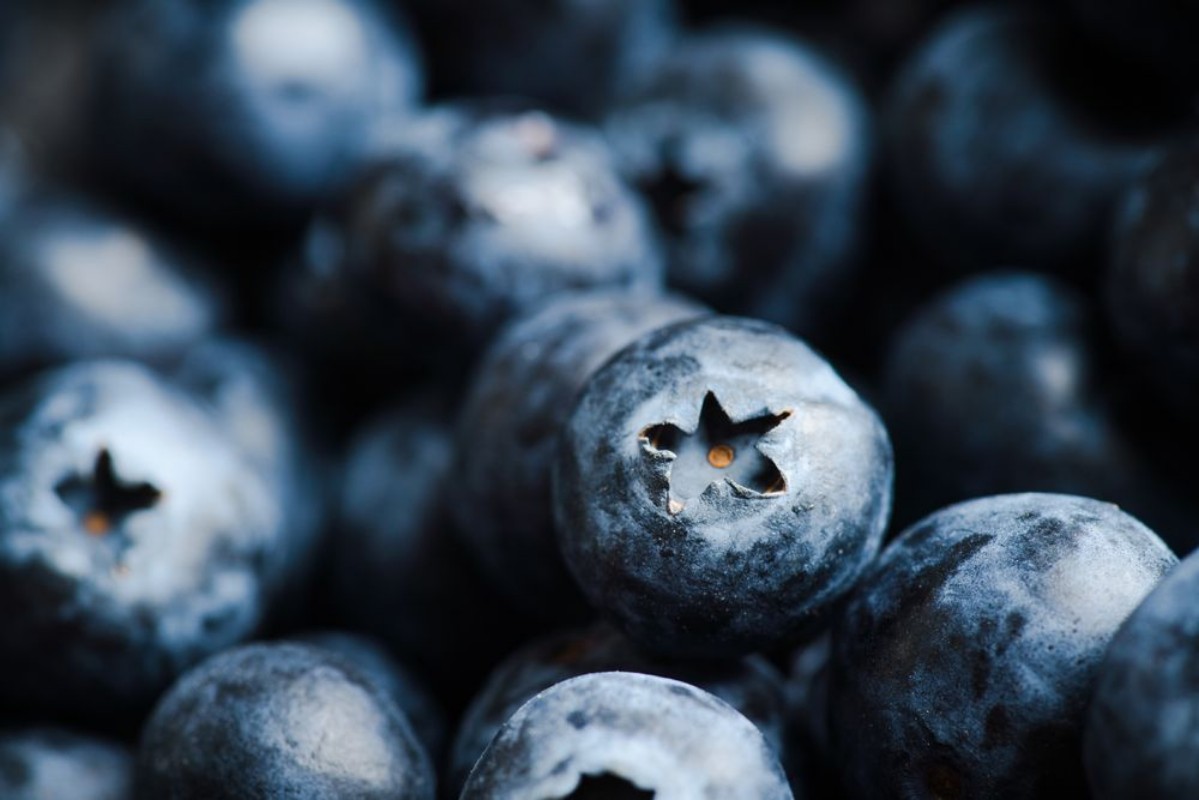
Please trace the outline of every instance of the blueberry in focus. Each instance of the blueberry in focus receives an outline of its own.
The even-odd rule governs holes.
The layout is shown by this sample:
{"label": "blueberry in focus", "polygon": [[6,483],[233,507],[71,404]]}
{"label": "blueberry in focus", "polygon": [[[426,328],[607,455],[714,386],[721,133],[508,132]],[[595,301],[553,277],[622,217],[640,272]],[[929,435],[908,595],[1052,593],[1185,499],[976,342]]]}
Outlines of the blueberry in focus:
{"label": "blueberry in focus", "polygon": [[340,619],[350,628],[371,633],[429,680],[433,688],[447,704],[465,703],[491,668],[528,635],[528,620],[504,601],[478,573],[473,559],[452,527],[446,505],[458,485],[452,471],[452,428],[444,397],[429,395],[412,399],[363,427],[350,444],[346,459],[329,568],[333,601]]}
{"label": "blueberry in focus", "polygon": [[1107,306],[1115,335],[1157,387],[1157,391],[1181,412],[1180,419],[1187,424],[1199,399],[1199,233],[1194,224],[1199,205],[1194,188],[1199,180],[1199,146],[1192,140],[1166,150],[1147,173],[1130,189],[1121,207],[1113,238],[1112,256],[1106,281]]}
{"label": "blueberry in focus", "polygon": [[92,95],[89,99],[92,158],[109,186],[193,228],[253,228],[293,218],[309,210],[353,168],[368,143],[370,129],[378,120],[410,110],[422,92],[423,76],[413,40],[395,7],[375,0],[124,0],[112,4],[98,26]]}
{"label": "blueberry in focus", "polygon": [[721,700],[693,686],[666,678],[622,672],[607,672],[582,676],[559,683],[528,701],[504,724],[476,765],[461,796],[462,800],[522,800],[533,797],[551,800],[687,798],[698,800],[790,800],[792,795],[774,752],[754,725]]}
{"label": "blueberry in focus", "polygon": [[583,115],[599,112],[626,81],[649,65],[671,45],[675,30],[675,0],[553,0],[544,3],[527,0],[405,0],[426,41],[434,90],[440,94],[525,96],[556,110]]}
{"label": "blueberry in focus", "polygon": [[873,138],[868,108],[860,91],[840,68],[809,45],[778,34],[753,29],[716,28],[683,39],[661,63],[630,83],[626,95],[607,116],[606,127],[624,172],[653,208],[669,254],[668,282],[723,311],[763,318],[808,334],[819,328],[850,278],[865,225],[865,207]]}
{"label": "blueberry in focus", "polygon": [[835,624],[830,690],[830,721],[834,748],[849,796],[856,798],[1086,798],[1081,742],[1086,711],[1104,653],[1120,625],[1177,561],[1157,535],[1115,506],[1068,495],[1022,494],[981,498],[939,511],[901,534],[871,569]]}
{"label": "blueberry in focus", "polygon": [[1199,795],[1199,764],[1193,756],[1199,749],[1199,612],[1194,601],[1199,590],[1199,553],[1186,558],[1146,599],[1115,635],[1101,666],[1085,732],[1084,755],[1091,791],[1097,800],[1141,799],[1148,800],[1189,797]]}
{"label": "blueberry in focus", "polygon": [[0,697],[7,706],[46,718],[103,717],[106,724],[144,709],[176,676],[191,665],[250,636],[267,613],[281,584],[291,580],[285,555],[291,543],[274,486],[240,450],[206,408],[141,367],[124,362],[88,362],[52,371],[10,390],[0,400],[0,603],[7,610],[0,621]]}
{"label": "blueberry in focus", "polygon": [[[1096,255],[1113,204],[1159,142],[1172,132],[1172,112],[1152,102],[1153,81],[1138,84],[1125,67],[1110,66],[1087,56],[1070,35],[1039,9],[1014,5],[969,7],[946,18],[900,70],[884,112],[890,174],[898,205],[912,227],[952,270],[1005,267],[1013,263],[1039,268],[1065,269]],[[1143,102],[1145,109],[1118,100],[1129,96]]]}
{"label": "blueberry in focus", "polygon": [[401,664],[377,641],[366,636],[339,631],[325,630],[306,634],[296,637],[297,641],[329,650],[352,664],[365,676],[372,680],[390,697],[405,716],[426,751],[435,762],[445,748],[448,733],[446,719],[436,700],[421,679]]}
{"label": "blueberry in focus", "polygon": [[1191,516],[1153,476],[1150,463],[1118,423],[1103,362],[1095,315],[1084,296],[1048,276],[1013,271],[988,274],[965,281],[932,298],[892,336],[884,370],[883,407],[901,465],[897,494],[897,514],[905,524],[950,503],[986,495],[1020,491],[1043,491],[1079,494],[1121,504],[1171,540],[1192,534]]}
{"label": "blueberry in focus", "polygon": [[459,532],[491,582],[515,604],[542,618],[569,620],[583,604],[577,588],[564,565],[553,529],[551,487],[552,466],[561,431],[586,380],[613,354],[655,328],[705,313],[701,307],[682,298],[630,292],[602,292],[573,295],[551,301],[505,328],[477,368],[458,416],[453,473],[456,477],[456,502],[450,504]]}
{"label": "blueberry in focus", "polygon": [[603,624],[533,640],[503,661],[488,678],[460,721],[449,763],[448,788],[455,789],[462,786],[476,761],[505,721],[533,696],[560,682],[586,674],[616,671],[655,675],[689,683],[722,699],[755,724],[777,754],[785,751],[784,715],[785,691],[783,678],[768,660],[756,655],[727,661],[687,662],[652,659],[640,653],[624,636]]}
{"label": "blueberry in focus", "polygon": [[737,318],[710,317],[662,328],[623,350],[589,380],[565,430],[554,477],[555,526],[567,565],[590,601],[642,648],[659,655],[727,657],[795,643],[852,587],[879,547],[890,509],[892,474],[891,444],[878,417],[818,354],[780,328],[767,323]]}
{"label": "blueberry in focus", "polygon": [[366,800],[431,800],[435,797],[432,766],[404,716],[383,690],[346,660],[320,648],[294,644],[254,644],[230,650],[212,658],[184,675],[159,702],[143,730],[136,767],[136,797],[143,800],[240,800],[291,797]]}
{"label": "blueberry in focus", "polygon": [[197,271],[197,265],[169,244],[118,215],[77,196],[26,182],[16,166],[9,202],[5,202],[4,176],[0,174],[0,378],[10,378],[50,364],[95,357],[122,357],[160,363],[179,356],[186,348],[213,333],[227,315],[226,302],[217,287]]}
{"label": "blueberry in focus", "polygon": [[59,729],[36,728],[30,729],[0,731],[0,795],[9,800],[53,800],[58,797],[74,800],[128,800],[132,796],[133,770],[133,756],[123,744]]}

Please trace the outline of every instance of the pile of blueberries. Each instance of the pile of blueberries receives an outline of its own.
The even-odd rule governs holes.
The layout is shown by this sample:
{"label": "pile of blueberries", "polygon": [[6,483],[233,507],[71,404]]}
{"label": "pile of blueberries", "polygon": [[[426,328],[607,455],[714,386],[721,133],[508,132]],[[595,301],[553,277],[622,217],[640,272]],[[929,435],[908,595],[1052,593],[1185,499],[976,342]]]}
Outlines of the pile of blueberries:
{"label": "pile of blueberries", "polygon": [[1066,798],[1186,800],[1199,797],[1199,551],[1199,370],[1199,5],[1165,0],[258,0],[0,0],[0,797],[4,800],[692,800]]}

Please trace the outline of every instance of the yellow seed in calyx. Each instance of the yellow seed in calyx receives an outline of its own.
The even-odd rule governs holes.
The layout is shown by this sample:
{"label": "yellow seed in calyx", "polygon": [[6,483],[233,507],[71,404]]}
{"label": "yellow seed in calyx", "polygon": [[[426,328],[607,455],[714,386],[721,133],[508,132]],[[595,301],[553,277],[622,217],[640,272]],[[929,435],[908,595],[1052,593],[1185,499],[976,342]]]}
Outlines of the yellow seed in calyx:
{"label": "yellow seed in calyx", "polygon": [[726,444],[720,444],[712,447],[709,451],[707,458],[711,466],[721,469],[728,467],[734,460],[735,456],[735,452],[733,448]]}

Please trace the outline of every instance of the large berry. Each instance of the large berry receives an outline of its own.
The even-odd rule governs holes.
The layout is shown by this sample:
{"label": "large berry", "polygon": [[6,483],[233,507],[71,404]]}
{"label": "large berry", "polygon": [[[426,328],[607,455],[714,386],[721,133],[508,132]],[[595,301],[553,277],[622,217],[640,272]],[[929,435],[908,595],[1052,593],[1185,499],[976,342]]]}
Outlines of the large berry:
{"label": "large berry", "polygon": [[642,647],[661,654],[728,656],[787,644],[806,631],[851,588],[880,545],[890,506],[892,471],[890,443],[879,419],[816,353],[777,326],[738,318],[711,317],[667,327],[648,335],[613,358],[588,383],[565,431],[555,477],[556,528],[566,561],[588,598]]}
{"label": "large berry", "polygon": [[833,746],[847,787],[855,798],[1084,798],[1081,739],[1086,709],[1105,650],[1118,628],[1177,560],[1149,529],[1111,505],[1067,495],[1023,494],[983,498],[944,509],[904,532],[882,555],[847,606],[834,631],[830,702]]}
{"label": "large berry", "polygon": [[864,226],[864,208],[873,137],[866,103],[848,76],[809,45],[770,33],[729,28],[712,30],[684,40],[662,63],[631,83],[626,96],[607,117],[607,127],[623,169],[653,207],[669,252],[669,282],[726,312],[765,318],[807,333],[817,328],[848,278]]}

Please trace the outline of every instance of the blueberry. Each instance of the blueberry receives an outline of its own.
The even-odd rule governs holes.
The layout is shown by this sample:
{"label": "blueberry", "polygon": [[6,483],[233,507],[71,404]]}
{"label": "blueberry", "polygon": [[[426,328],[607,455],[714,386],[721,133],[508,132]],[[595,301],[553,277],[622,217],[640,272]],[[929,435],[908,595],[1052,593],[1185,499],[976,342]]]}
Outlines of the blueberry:
{"label": "blueberry", "polygon": [[650,334],[617,355],[591,378],[565,430],[556,469],[554,494],[556,527],[566,562],[590,601],[613,619],[639,646],[656,653],[677,656],[729,656],[793,643],[851,588],[880,545],[889,512],[892,476],[891,447],[880,420],[816,353],[775,325],[743,319],[715,317],[677,324]]}
{"label": "blueberry", "polygon": [[872,140],[871,124],[864,98],[846,75],[810,45],[768,32],[719,27],[683,40],[661,64],[630,84],[628,95],[610,114],[606,126],[626,174],[651,203],[669,250],[669,282],[726,312],[761,317],[808,333],[817,329],[848,280],[862,233]]}
{"label": "blueberry", "polygon": [[[315,224],[308,241],[305,269],[294,280],[315,285],[309,292],[315,316],[330,314],[334,322],[360,328],[374,320],[366,346],[407,352],[429,359],[458,360],[481,349],[505,321],[562,291],[601,288],[654,289],[660,282],[661,262],[647,217],[633,192],[618,178],[605,142],[596,132],[540,113],[479,104],[442,107],[379,136],[379,156],[336,205]],[[329,308],[329,293],[342,296],[339,307]]]}
{"label": "blueberry", "polygon": [[237,648],[213,657],[185,675],[160,701],[143,730],[136,770],[136,796],[144,800],[210,800],[290,797],[377,800],[433,800],[434,780],[429,760],[404,716],[382,689],[348,662],[320,648],[293,644],[257,644]]}
{"label": "blueberry", "polygon": [[506,328],[478,367],[459,414],[453,473],[456,477],[458,501],[450,505],[458,528],[489,579],[514,603],[539,616],[556,620],[577,616],[583,601],[562,560],[553,528],[551,493],[552,464],[560,434],[574,403],[590,375],[619,350],[655,328],[703,313],[700,307],[681,298],[618,292],[580,294],[554,300]]}
{"label": "blueberry", "polygon": [[1199,748],[1199,609],[1194,602],[1199,588],[1199,553],[1188,557],[1154,590],[1115,635],[1101,666],[1085,732],[1084,753],[1089,784],[1096,800],[1140,798],[1148,800],[1199,796],[1199,762],[1193,757]]}
{"label": "blueberry", "polygon": [[1159,392],[1180,410],[1182,421],[1194,425],[1193,411],[1199,401],[1199,235],[1193,225],[1199,202],[1193,190],[1199,178],[1199,145],[1190,140],[1163,152],[1152,168],[1129,190],[1118,217],[1106,287],[1109,313],[1116,336],[1155,383]]}
{"label": "blueberry", "polygon": [[127,800],[131,796],[133,775],[133,757],[126,747],[115,742],[58,729],[38,728],[0,732],[0,795],[9,800],[44,800],[56,798],[71,798],[75,800]]}
{"label": "blueberry", "polygon": [[465,702],[493,665],[527,635],[526,620],[490,589],[451,527],[446,506],[457,485],[451,469],[452,436],[443,398],[432,395],[413,399],[363,428],[352,441],[346,462],[331,567],[334,604],[349,627],[372,633],[429,679],[435,690],[448,703]]}
{"label": "blueberry", "polygon": [[864,580],[835,626],[830,689],[831,738],[850,795],[859,798],[910,797],[1085,798],[1080,746],[1086,708],[1104,652],[1116,630],[1177,560],[1151,531],[1113,505],[1067,495],[1025,494],[983,498],[941,510],[904,532],[885,552]]}
{"label": "blueberry", "polygon": [[451,788],[461,787],[476,761],[505,721],[532,697],[558,683],[585,674],[616,671],[656,675],[689,683],[722,699],[755,724],[777,754],[785,751],[783,710],[785,689],[782,677],[768,661],[756,655],[732,661],[686,662],[656,660],[643,655],[624,637],[607,626],[599,625],[535,640],[509,657],[492,673],[462,718],[450,758],[448,783]]}
{"label": "blueberry", "polygon": [[375,0],[122,0],[105,13],[95,38],[94,86],[90,100],[92,155],[109,184],[192,227],[257,227],[307,211],[353,167],[366,145],[370,127],[383,117],[408,111],[422,91],[422,73],[410,34],[393,9]]}
{"label": "blueberry", "polygon": [[204,407],[138,366],[123,362],[92,362],[54,370],[0,397],[0,607],[7,609],[0,624],[0,697],[11,708],[24,708],[43,717],[124,715],[140,711],[186,667],[251,635],[264,617],[279,586],[291,580],[286,554],[290,546],[277,492]]}
{"label": "blueberry", "polygon": [[365,636],[337,631],[321,631],[298,636],[297,641],[321,647],[338,655],[355,666],[362,674],[375,682],[393,701],[409,721],[415,734],[434,761],[438,760],[445,747],[448,734],[446,719],[436,700],[421,679],[393,658],[379,642]]}
{"label": "blueberry", "polygon": [[[984,6],[964,9],[945,20],[899,72],[885,113],[891,174],[900,210],[949,267],[960,270],[1020,264],[1040,268],[1064,269],[1091,256],[1107,224],[1110,207],[1170,127],[1167,110],[1140,109],[1113,101],[1122,75],[1080,52],[1072,38],[1037,8]],[[1153,94],[1151,82],[1131,87],[1141,99]]]}
{"label": "blueberry", "polygon": [[906,466],[899,478],[896,515],[912,521],[946,504],[984,495],[1018,491],[1045,491],[1082,494],[1124,505],[1181,544],[1191,533],[1191,512],[1166,492],[1143,453],[1119,425],[1092,309],[1081,294],[1051,278],[1033,273],[1003,271],[968,280],[933,298],[893,335],[884,373],[884,414],[895,437],[898,462]]}
{"label": "blueberry", "polygon": [[774,753],[757,728],[727,704],[704,691],[675,680],[624,672],[607,672],[582,676],[556,684],[524,704],[502,727],[476,765],[461,796],[462,800],[515,800],[535,797],[550,800],[685,798],[700,800],[789,800],[792,796]]}
{"label": "blueberry", "polygon": [[227,314],[223,296],[211,282],[200,275],[189,257],[117,214],[68,193],[30,185],[17,177],[8,204],[0,197],[0,344],[0,378],[23,374],[42,366],[72,360],[104,356],[132,358],[160,362],[176,357],[189,346],[212,333]]}
{"label": "blueberry", "polygon": [[527,0],[408,0],[408,4],[427,42],[436,91],[445,94],[526,96],[557,110],[582,114],[599,112],[621,85],[669,47],[675,30],[675,0],[553,0],[544,3]]}

